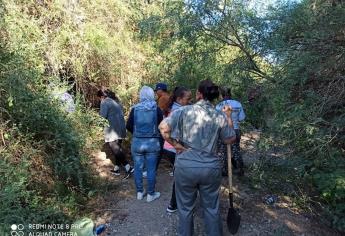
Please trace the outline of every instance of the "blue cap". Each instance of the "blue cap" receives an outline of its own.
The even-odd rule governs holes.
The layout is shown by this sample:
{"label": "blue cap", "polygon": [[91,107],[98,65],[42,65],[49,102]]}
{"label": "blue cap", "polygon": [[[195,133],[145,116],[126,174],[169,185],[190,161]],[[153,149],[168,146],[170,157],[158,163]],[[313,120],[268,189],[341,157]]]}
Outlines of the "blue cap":
{"label": "blue cap", "polygon": [[165,90],[166,92],[167,88],[167,85],[164,83],[157,83],[155,89],[155,91],[160,90]]}

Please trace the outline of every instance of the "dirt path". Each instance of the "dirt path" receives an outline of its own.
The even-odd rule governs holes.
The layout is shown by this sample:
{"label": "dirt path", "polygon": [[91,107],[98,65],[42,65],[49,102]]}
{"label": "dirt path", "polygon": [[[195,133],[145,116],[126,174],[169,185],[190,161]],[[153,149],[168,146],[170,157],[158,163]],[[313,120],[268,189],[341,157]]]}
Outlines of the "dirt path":
{"label": "dirt path", "polygon": [[[109,175],[109,168],[111,168],[111,163],[105,158],[104,153],[99,153],[95,155],[95,162],[98,166],[98,170],[100,175],[110,182],[110,187],[101,200],[93,204],[97,205],[97,209],[94,213],[94,218],[97,224],[104,223],[110,225],[104,235],[142,235],[147,236],[176,235],[178,220],[177,213],[171,214],[166,213],[166,208],[169,203],[173,178],[168,174],[171,170],[167,162],[163,160],[160,167],[157,178],[157,185],[156,189],[161,192],[161,196],[158,200],[148,203],[144,200],[140,201],[136,200],[136,196],[133,177],[127,180],[122,180],[122,176],[116,177]],[[337,234],[314,219],[306,214],[298,212],[291,207],[291,202],[283,196],[279,196],[279,202],[273,205],[268,205],[263,203],[263,199],[267,193],[255,191],[247,186],[241,179],[234,177],[235,202],[235,206],[239,211],[242,217],[241,225],[237,235],[317,235],[337,235]],[[255,144],[260,134],[256,132],[252,132],[244,135],[242,143],[245,164],[249,165],[257,160]],[[227,230],[225,221],[228,208],[229,207],[227,197],[228,190],[227,178],[224,178],[221,189],[221,201],[224,235],[230,235]],[[197,210],[195,218],[195,235],[205,235],[203,227],[201,208],[197,206]]]}

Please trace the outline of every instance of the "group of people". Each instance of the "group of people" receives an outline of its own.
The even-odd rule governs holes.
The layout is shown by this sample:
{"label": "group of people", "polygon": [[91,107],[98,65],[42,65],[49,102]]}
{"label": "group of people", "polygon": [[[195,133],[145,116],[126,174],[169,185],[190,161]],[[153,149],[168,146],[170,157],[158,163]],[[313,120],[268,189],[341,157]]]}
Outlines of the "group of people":
{"label": "group of people", "polygon": [[[126,123],[123,114],[123,109],[115,96],[108,90],[98,90],[98,96],[101,100],[100,115],[108,120],[109,124],[104,130],[106,145],[112,150],[114,166],[113,174],[120,175],[120,165],[125,168],[127,178],[134,172],[137,199],[142,200],[147,194],[146,201],[150,202],[160,197],[160,193],[155,190],[157,168],[161,157],[167,157],[174,167],[174,180],[170,202],[167,208],[168,213],[178,212],[179,220],[179,235],[193,235],[193,214],[197,195],[201,196],[200,201],[204,211],[205,226],[207,235],[222,235],[222,226],[219,205],[219,192],[222,176],[226,174],[227,162],[225,145],[232,144],[234,168],[239,169],[239,174],[243,175],[243,163],[240,153],[239,145],[240,139],[240,128],[239,123],[246,117],[240,102],[231,99],[231,93],[229,88],[220,88],[210,80],[204,80],[199,83],[195,97],[196,102],[192,105],[192,93],[190,89],[181,86],[174,89],[170,95],[167,90],[167,85],[163,83],[158,83],[154,90],[148,86],[143,86],[140,91],[139,98],[139,103],[132,107]],[[132,134],[131,147],[131,154],[134,164],[134,169],[129,165],[121,145],[122,141],[126,136],[126,129]],[[143,184],[143,171],[145,167],[147,174],[147,191]],[[214,107],[213,103],[221,97],[222,101]]]}

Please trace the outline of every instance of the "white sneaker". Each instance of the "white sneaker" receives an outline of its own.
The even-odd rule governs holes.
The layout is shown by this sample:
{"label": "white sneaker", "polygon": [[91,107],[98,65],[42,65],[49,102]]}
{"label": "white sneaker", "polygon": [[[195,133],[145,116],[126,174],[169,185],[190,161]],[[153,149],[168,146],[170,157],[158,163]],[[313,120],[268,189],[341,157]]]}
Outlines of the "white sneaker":
{"label": "white sneaker", "polygon": [[160,192],[154,192],[154,194],[150,195],[152,194],[147,194],[147,202],[151,202],[159,198],[160,196]]}
{"label": "white sneaker", "polygon": [[125,167],[126,172],[134,173],[132,172],[134,172],[134,168],[132,168],[128,163]]}
{"label": "white sneaker", "polygon": [[145,190],[142,192],[137,192],[137,200],[142,200],[145,195],[146,195],[146,191]]}
{"label": "white sneaker", "polygon": [[143,171],[143,175],[142,173],[143,178],[147,178],[147,171]]}
{"label": "white sneaker", "polygon": [[111,172],[111,173],[117,176],[120,175],[120,171],[119,166],[115,165],[114,169],[109,171]]}

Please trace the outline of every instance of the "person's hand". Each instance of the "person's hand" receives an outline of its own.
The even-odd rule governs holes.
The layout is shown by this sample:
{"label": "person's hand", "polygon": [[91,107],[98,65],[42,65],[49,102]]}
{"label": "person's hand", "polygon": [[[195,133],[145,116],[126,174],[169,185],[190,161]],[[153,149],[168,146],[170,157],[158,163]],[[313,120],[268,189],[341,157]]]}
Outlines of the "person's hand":
{"label": "person's hand", "polygon": [[231,117],[232,109],[232,107],[228,105],[225,105],[222,109],[223,113],[224,112],[228,118]]}
{"label": "person's hand", "polygon": [[182,152],[187,150],[184,146],[177,142],[173,145],[175,149],[177,154],[183,153]]}

